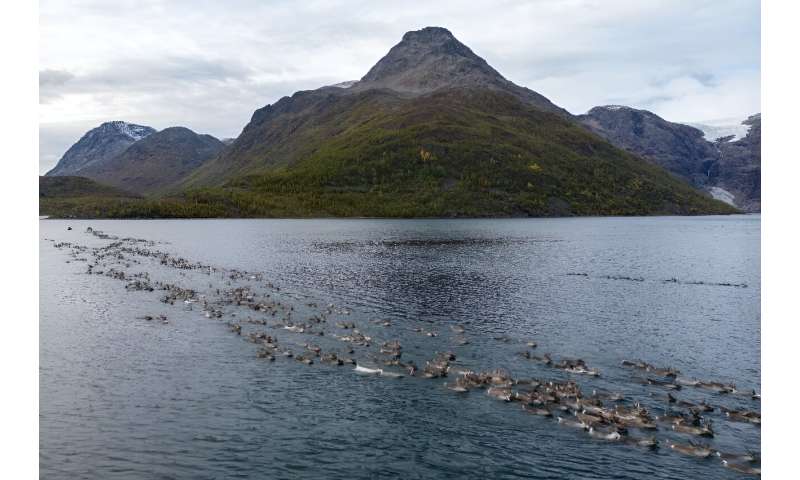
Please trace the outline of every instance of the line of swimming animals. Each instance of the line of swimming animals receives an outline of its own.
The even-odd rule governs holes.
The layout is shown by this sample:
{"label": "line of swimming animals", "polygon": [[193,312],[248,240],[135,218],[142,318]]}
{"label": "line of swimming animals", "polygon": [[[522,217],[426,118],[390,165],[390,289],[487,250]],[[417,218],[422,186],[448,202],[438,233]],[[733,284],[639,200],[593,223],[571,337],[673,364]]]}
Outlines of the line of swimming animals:
{"label": "line of swimming animals", "polygon": [[[672,278],[660,280],[661,283],[683,284],[686,285],[698,285],[717,286],[741,288],[746,288],[749,286],[745,283],[717,282],[690,280],[680,280],[674,277],[670,277]],[[596,278],[600,278],[610,280],[616,280],[634,282],[642,282],[649,281],[642,277],[633,277],[621,275],[602,275]],[[571,276],[589,278],[589,274],[581,272],[569,272],[564,275]]]}
{"label": "line of swimming animals", "polygon": [[[457,356],[452,352],[439,352],[420,369],[412,360],[404,360],[400,340],[380,341],[362,332],[354,321],[339,321],[334,324],[341,331],[329,336],[347,346],[326,351],[315,343],[283,346],[274,335],[264,331],[243,331],[243,324],[282,329],[288,333],[325,337],[328,318],[334,315],[349,315],[350,311],[330,304],[319,313],[299,322],[293,320],[294,306],[277,300],[267,293],[259,298],[249,286],[217,290],[209,283],[209,295],[170,283],[151,281],[148,272],[129,273],[113,267],[101,267],[101,261],[129,266],[139,261],[131,257],[153,258],[162,266],[183,270],[195,270],[208,275],[215,273],[222,275],[228,285],[239,280],[263,282],[263,274],[217,268],[144,248],[126,246],[125,243],[154,245],[146,240],[111,236],[97,230],[86,229],[94,236],[115,241],[109,245],[92,249],[68,242],[53,243],[57,248],[70,248],[74,259],[88,262],[87,255],[94,255],[95,263],[87,266],[88,272],[127,282],[126,290],[165,291],[162,302],[172,305],[180,301],[187,308],[199,307],[207,318],[236,317],[236,312],[224,312],[230,306],[247,308],[265,317],[226,322],[230,331],[258,345],[257,358],[273,361],[278,357],[292,358],[305,365],[319,363],[337,366],[352,365],[356,373],[393,378],[412,377],[449,379],[443,387],[460,394],[483,389],[489,396],[507,403],[518,403],[525,412],[542,417],[553,418],[561,425],[586,432],[592,438],[650,449],[660,448],[661,443],[653,433],[663,428],[678,434],[704,439],[714,438],[713,422],[703,415],[718,410],[727,420],[760,425],[760,413],[753,411],[713,407],[704,401],[695,403],[677,398],[673,393],[685,388],[696,388],[713,394],[747,397],[756,402],[761,398],[755,391],[739,392],[734,385],[688,378],[671,368],[659,368],[642,361],[622,360],[622,366],[645,373],[641,383],[658,387],[668,392],[663,400],[672,408],[661,415],[654,415],[640,404],[615,393],[583,393],[578,382],[535,379],[515,379],[504,369],[477,372],[454,365]],[[690,440],[686,443],[668,440],[665,444],[673,451],[696,458],[718,457],[724,467],[748,475],[760,475],[760,455],[756,453],[725,454],[704,443]],[[535,355],[536,343],[528,341],[521,357],[569,374],[597,377],[601,372],[580,359],[562,359],[556,362],[549,354]],[[467,345],[466,328],[461,325],[452,325],[455,345]],[[165,315],[144,315],[143,319],[169,324]],[[437,331],[418,327],[414,331],[428,337],[438,337]],[[367,353],[365,358],[359,360],[355,348],[370,351],[370,346],[378,349],[377,353]],[[386,328],[393,326],[389,320],[375,320],[374,325]],[[508,343],[514,341],[505,335],[494,339]],[[276,292],[281,289],[267,282],[266,287]],[[306,306],[318,309],[317,303],[310,302]],[[209,301],[209,296],[216,296],[216,300]]]}
{"label": "line of swimming animals", "polygon": [[[278,356],[294,357],[303,364],[312,365],[317,358],[322,364],[337,365],[353,365],[355,373],[395,378],[406,376],[419,376],[423,378],[455,378],[443,384],[446,389],[459,393],[466,393],[473,390],[484,390],[489,396],[507,403],[518,402],[524,411],[534,415],[556,419],[559,425],[584,431],[593,438],[650,449],[659,448],[661,442],[653,435],[642,436],[631,432],[656,432],[661,425],[677,433],[703,438],[714,438],[711,420],[705,419],[700,413],[715,411],[713,407],[704,402],[697,404],[679,400],[669,393],[667,397],[669,402],[689,409],[688,413],[667,413],[655,416],[637,402],[628,407],[622,404],[626,399],[621,394],[593,392],[586,396],[576,382],[533,379],[515,379],[504,369],[477,372],[452,365],[456,358],[453,352],[438,352],[433,359],[426,362],[421,372],[413,361],[401,362],[402,348],[398,340],[382,342],[380,352],[388,357],[382,362],[384,366],[402,367],[404,372],[385,368],[380,361],[361,362],[352,357],[353,349],[346,350],[347,357],[337,352],[324,353],[318,345],[305,343],[303,355],[293,354],[291,349],[282,349],[276,338],[263,332],[254,332],[249,335],[249,340],[262,346],[255,356],[273,361]],[[726,468],[749,475],[760,475],[759,453],[726,454],[703,443],[691,441],[687,443],[669,441],[666,446],[679,453],[698,458],[717,457]],[[760,425],[760,414],[752,411],[739,411],[718,407],[731,420]],[[348,326],[355,330],[353,334],[336,337],[347,342],[369,342],[371,338],[360,333],[356,327]],[[574,362],[566,361],[554,366],[566,371],[580,364],[585,369],[585,363],[579,360]],[[642,362],[624,361],[625,365],[647,365]],[[734,390],[719,391],[714,382],[706,382],[715,385],[714,391],[734,394]],[[233,324],[232,331],[241,334],[240,325]]]}

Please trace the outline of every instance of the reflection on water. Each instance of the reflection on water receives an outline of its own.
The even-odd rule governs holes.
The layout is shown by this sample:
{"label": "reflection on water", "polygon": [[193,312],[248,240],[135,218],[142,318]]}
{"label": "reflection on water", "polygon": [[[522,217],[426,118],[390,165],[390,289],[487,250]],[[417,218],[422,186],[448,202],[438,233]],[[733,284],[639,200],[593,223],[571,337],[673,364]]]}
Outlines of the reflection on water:
{"label": "reflection on water", "polygon": [[[733,478],[740,475],[720,467],[719,461],[691,459],[662,448],[654,453],[606,442],[521,411],[518,404],[503,404],[476,390],[462,396],[443,388],[440,380],[359,377],[350,367],[308,366],[281,358],[266,363],[255,358],[256,346],[229,332],[226,322],[206,318],[196,306],[162,304],[158,292],[126,290],[124,283],[102,275],[86,275],[87,263],[52,245],[65,241],[97,248],[113,241],[84,233],[88,225],[116,236],[149,239],[159,243],[139,246],[215,267],[262,273],[279,291],[258,287],[292,308],[297,321],[312,316],[308,304],[335,305],[342,316],[379,340],[398,339],[403,343],[403,356],[422,364],[437,351],[453,350],[462,368],[507,368],[517,377],[566,379],[570,376],[518,356],[526,340],[536,340],[538,354],[580,358],[602,371],[598,378],[578,378],[584,391],[617,391],[640,401],[658,415],[667,407],[665,390],[642,384],[642,375],[619,364],[624,359],[642,359],[659,366],[673,366],[690,377],[736,383],[739,390],[760,389],[759,216],[728,217],[505,220],[343,220],[49,221],[40,222],[40,465],[43,478],[163,477],[224,478],[233,476],[347,478],[401,477],[690,478]],[[211,292],[234,288],[247,281],[170,267],[152,259],[128,255],[130,272],[148,272],[151,279]],[[756,425],[729,422],[715,412],[713,446],[723,451],[760,450],[760,433]],[[745,399],[685,389],[676,394],[682,399],[753,408]],[[314,342],[325,349],[339,346],[333,337],[306,338],[279,330],[281,342]],[[464,325],[469,344],[454,345],[450,325]],[[140,319],[162,314],[170,318],[166,324]],[[439,332],[435,338],[419,334],[417,329]]]}

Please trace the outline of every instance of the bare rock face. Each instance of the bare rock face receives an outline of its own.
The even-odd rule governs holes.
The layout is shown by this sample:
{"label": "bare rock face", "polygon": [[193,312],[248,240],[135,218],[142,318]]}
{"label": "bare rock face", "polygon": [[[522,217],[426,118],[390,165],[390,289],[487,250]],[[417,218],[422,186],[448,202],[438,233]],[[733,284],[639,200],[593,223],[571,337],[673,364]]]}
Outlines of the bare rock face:
{"label": "bare rock face", "polygon": [[748,212],[760,212],[761,184],[761,114],[754,114],[742,123],[751,127],[745,137],[736,141],[731,141],[725,138],[718,140],[715,144],[719,152],[719,161],[709,170],[710,184],[731,193],[738,206]]}
{"label": "bare rock face", "polygon": [[134,143],[157,131],[153,128],[120,121],[113,121],[104,123],[88,132],[65,153],[54,168],[48,172],[45,176],[56,176],[79,175],[81,171],[89,167],[102,165],[121,153]]}
{"label": "bare rock face", "polygon": [[447,29],[436,27],[429,27],[421,30],[408,32],[404,35],[401,42],[395,46],[376,64],[367,73],[356,86],[360,88],[388,88],[396,91],[415,94],[426,93],[445,87],[454,86],[485,86],[508,83],[504,78],[485,61],[460,42]]}
{"label": "bare rock face", "polygon": [[503,91],[511,94],[541,109],[565,116],[570,116],[567,111],[555,105],[543,96],[533,91],[510,82],[468,47],[455,38],[449,30],[439,27],[427,27],[420,30],[407,32],[399,43],[392,48],[381,60],[376,63],[362,79],[350,88],[354,91],[383,88],[410,95],[426,94],[444,88],[476,88]]}
{"label": "bare rock face", "polygon": [[713,142],[706,140],[702,131],[690,126],[667,121],[651,112],[624,106],[612,105],[592,108],[587,114],[577,117],[581,123],[616,146],[649,160],[698,187],[707,191],[713,196],[748,212],[760,211],[760,115],[754,115],[744,122],[751,127],[746,137],[733,142],[729,136]]}
{"label": "bare rock face", "polygon": [[630,107],[613,105],[593,108],[586,114],[579,117],[582,123],[615,145],[650,160],[671,172],[693,183],[702,183],[707,170],[707,165],[717,161],[718,154],[714,145],[704,139],[702,131],[690,126],[669,122],[648,111],[635,109]]}

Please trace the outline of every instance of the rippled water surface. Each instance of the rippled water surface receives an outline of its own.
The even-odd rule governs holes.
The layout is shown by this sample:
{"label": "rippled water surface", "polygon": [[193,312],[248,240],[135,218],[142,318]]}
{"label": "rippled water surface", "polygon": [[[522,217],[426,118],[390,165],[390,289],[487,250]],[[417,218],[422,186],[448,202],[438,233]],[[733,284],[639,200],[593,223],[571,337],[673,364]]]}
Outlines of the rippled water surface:
{"label": "rippled water surface", "polygon": [[[567,380],[570,375],[518,356],[529,339],[537,342],[536,354],[581,358],[601,372],[598,378],[573,377],[583,389],[620,392],[658,414],[664,410],[666,391],[637,381],[643,374],[620,366],[622,359],[641,359],[659,366],[673,366],[689,377],[735,383],[740,390],[760,389],[760,220],[759,216],[697,217],[476,220],[324,220],[40,221],[40,469],[42,478],[521,478],[743,478],[714,459],[698,460],[670,451],[664,441],[690,439],[662,428],[656,433],[663,446],[654,452],[592,438],[585,433],[524,412],[516,402],[503,403],[477,390],[462,395],[443,388],[444,379],[392,378],[358,375],[351,366],[307,365],[279,356],[273,363],[255,357],[259,347],[245,340],[247,332],[266,331],[300,352],[307,341],[320,345],[325,352],[343,349],[335,321],[353,321],[374,340],[371,348],[356,347],[355,358],[377,362],[377,346],[384,340],[401,340],[404,358],[422,365],[438,351],[454,351],[457,366],[478,370],[505,367],[515,376]],[[85,233],[88,226],[115,236],[152,240],[143,246],[221,270],[178,270],[151,258],[128,254],[106,261],[129,273],[147,272],[151,280],[169,282],[208,295],[245,285],[291,309],[292,319],[302,321],[333,303],[323,338],[245,322],[259,313],[227,305],[222,319],[206,318],[199,304],[162,304],[163,292],[125,289],[128,282],[87,272],[92,250],[75,253],[59,241],[98,249],[115,241]],[[760,427],[710,414],[717,435],[708,443],[725,452],[760,451]],[[761,410],[749,397],[712,394],[684,388],[677,397],[731,407]],[[469,344],[456,346],[450,326],[464,324]],[[229,279],[221,269],[262,273],[265,277]],[[229,331],[229,321],[243,322],[242,337]],[[140,318],[166,314],[168,324]],[[439,333],[435,338],[416,332],[418,328]]]}

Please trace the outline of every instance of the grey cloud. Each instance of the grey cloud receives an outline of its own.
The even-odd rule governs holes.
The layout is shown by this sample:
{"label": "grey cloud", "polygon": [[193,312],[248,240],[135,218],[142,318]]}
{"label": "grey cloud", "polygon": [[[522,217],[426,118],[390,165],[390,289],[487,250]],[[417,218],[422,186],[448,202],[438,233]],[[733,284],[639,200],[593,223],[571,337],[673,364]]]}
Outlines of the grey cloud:
{"label": "grey cloud", "polygon": [[[202,59],[186,57],[167,57],[154,59],[116,61],[98,70],[79,75],[73,75],[66,72],[55,72],[47,75],[47,81],[60,87],[59,93],[97,93],[105,91],[126,92],[148,91],[159,88],[176,89],[192,85],[202,85],[208,83],[223,83],[231,81],[246,81],[252,71],[235,61]],[[68,78],[62,74],[69,74]]]}
{"label": "grey cloud", "polygon": [[39,72],[40,103],[47,103],[57,100],[61,96],[60,91],[61,87],[74,78],[73,74],[64,70],[47,69]]}
{"label": "grey cloud", "polygon": [[167,57],[154,60],[148,60],[129,62],[121,62],[113,65],[106,71],[94,76],[97,80],[117,83],[134,82],[138,79],[146,79],[156,82],[180,82],[187,83],[220,82],[231,80],[242,80],[252,73],[249,69],[234,60],[226,59],[203,59],[187,57]]}
{"label": "grey cloud", "polygon": [[713,87],[717,86],[719,82],[717,80],[714,74],[709,72],[698,72],[690,74],[691,78],[695,79],[705,87]]}
{"label": "grey cloud", "polygon": [[60,86],[72,79],[74,75],[68,71],[48,69],[39,72],[39,83],[40,87]]}
{"label": "grey cloud", "polygon": [[[650,96],[652,97],[637,98],[635,103],[645,109],[652,109],[652,107],[662,103],[668,102],[677,98],[677,96],[663,95]],[[627,98],[619,99],[619,101],[612,103],[630,103],[631,98],[629,97]]]}

